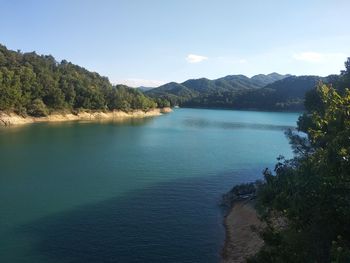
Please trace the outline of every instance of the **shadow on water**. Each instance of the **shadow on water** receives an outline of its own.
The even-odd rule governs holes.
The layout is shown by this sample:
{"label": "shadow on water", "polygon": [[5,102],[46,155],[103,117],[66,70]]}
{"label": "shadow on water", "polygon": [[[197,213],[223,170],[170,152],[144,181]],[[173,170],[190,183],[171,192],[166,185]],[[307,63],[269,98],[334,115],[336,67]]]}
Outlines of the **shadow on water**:
{"label": "shadow on water", "polygon": [[49,128],[53,128],[57,129],[58,128],[65,129],[68,127],[72,127],[81,125],[92,126],[103,123],[106,127],[111,126],[136,126],[134,127],[141,126],[154,122],[155,117],[151,117],[139,118],[120,118],[112,119],[90,120],[79,120],[67,121],[59,122],[61,121],[53,122],[43,122],[26,124],[22,125],[4,126],[0,126],[0,134],[13,134],[21,132],[22,133],[27,130],[37,130],[44,129],[45,131]]}
{"label": "shadow on water", "polygon": [[30,239],[35,241],[34,253],[38,253],[53,261],[82,263],[95,262],[160,262],[164,263],[171,262],[219,262],[220,252],[224,237],[224,230],[222,224],[222,211],[218,205],[221,195],[233,185],[247,180],[247,175],[252,181],[260,176],[258,172],[253,176],[251,170],[238,173],[225,174],[201,178],[183,179],[171,182],[161,183],[151,187],[131,192],[124,196],[107,200],[91,205],[82,206],[70,211],[46,217],[22,226],[16,229],[16,233],[21,235],[26,234]]}

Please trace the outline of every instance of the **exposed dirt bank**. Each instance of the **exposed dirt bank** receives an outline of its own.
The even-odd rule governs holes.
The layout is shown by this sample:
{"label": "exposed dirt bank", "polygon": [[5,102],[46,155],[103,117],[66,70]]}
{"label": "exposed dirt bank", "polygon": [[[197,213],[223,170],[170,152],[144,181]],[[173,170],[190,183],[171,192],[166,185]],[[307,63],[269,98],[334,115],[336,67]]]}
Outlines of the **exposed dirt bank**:
{"label": "exposed dirt bank", "polygon": [[104,112],[81,112],[77,114],[69,113],[54,113],[48,116],[44,117],[30,117],[32,116],[23,117],[14,113],[10,113],[0,112],[0,126],[8,126],[28,124],[32,123],[41,122],[52,122],[75,121],[87,121],[110,120],[119,120],[125,118],[142,118],[147,117],[158,116],[164,113],[168,113],[172,111],[171,108],[157,108],[145,112],[140,110],[129,112],[120,111]]}
{"label": "exposed dirt bank", "polygon": [[225,244],[223,250],[223,258],[222,263],[237,263],[246,262],[246,258],[257,253],[262,246],[263,245],[263,241],[255,231],[253,231],[252,226],[255,228],[259,228],[263,225],[258,218],[257,213],[253,206],[252,201],[248,200],[244,200],[240,201],[236,201],[231,209],[229,213],[225,218],[224,223],[226,230],[226,235]]}

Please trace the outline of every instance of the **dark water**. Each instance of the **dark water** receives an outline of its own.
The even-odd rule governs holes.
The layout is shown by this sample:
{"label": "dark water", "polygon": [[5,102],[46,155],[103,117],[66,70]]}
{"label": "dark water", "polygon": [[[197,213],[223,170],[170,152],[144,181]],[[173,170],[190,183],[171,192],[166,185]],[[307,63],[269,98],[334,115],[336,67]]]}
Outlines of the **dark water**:
{"label": "dark water", "polygon": [[78,123],[38,124],[18,128],[0,129],[0,262],[29,262],[33,263],[50,262],[163,262],[218,262],[224,238],[224,230],[222,224],[222,212],[218,205],[221,195],[237,183],[252,181],[260,178],[263,168],[273,166],[276,157],[280,154],[290,157],[291,151],[283,132],[286,128],[295,126],[298,113],[277,113],[211,110],[179,109],[170,114],[150,119],[128,121],[121,123]]}

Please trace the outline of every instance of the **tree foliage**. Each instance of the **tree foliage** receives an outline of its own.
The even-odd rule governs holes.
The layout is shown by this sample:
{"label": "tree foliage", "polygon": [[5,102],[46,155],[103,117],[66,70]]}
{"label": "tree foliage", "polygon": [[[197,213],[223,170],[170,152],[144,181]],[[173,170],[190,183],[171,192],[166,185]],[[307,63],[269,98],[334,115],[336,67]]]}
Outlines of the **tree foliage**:
{"label": "tree foliage", "polygon": [[[299,131],[305,133],[300,135],[293,132],[288,133],[294,150],[296,154],[292,160],[285,160],[280,157],[273,173],[267,170],[264,175],[266,181],[258,188],[258,209],[267,226],[262,234],[265,244],[263,249],[249,262],[350,262],[350,121],[350,91],[344,87],[345,83],[350,88],[349,73],[349,66],[334,86],[343,88],[337,90],[329,85],[319,84],[317,88],[306,97],[306,113],[299,118],[298,125]],[[286,219],[287,225],[282,228],[276,228],[273,219],[276,215]],[[350,59],[345,64],[349,65]]]}
{"label": "tree foliage", "polygon": [[[138,90],[129,88],[125,86],[113,86],[107,78],[66,61],[57,62],[52,56],[38,55],[34,52],[26,53],[17,52],[9,50],[4,46],[0,45],[0,110],[10,111],[14,111],[23,115],[27,114],[39,116],[43,116],[54,110],[71,110],[81,108],[95,110],[114,110],[116,109],[126,111],[137,109],[147,110],[151,108],[158,107],[156,101],[148,97]],[[162,105],[167,105],[167,101],[161,100]]]}

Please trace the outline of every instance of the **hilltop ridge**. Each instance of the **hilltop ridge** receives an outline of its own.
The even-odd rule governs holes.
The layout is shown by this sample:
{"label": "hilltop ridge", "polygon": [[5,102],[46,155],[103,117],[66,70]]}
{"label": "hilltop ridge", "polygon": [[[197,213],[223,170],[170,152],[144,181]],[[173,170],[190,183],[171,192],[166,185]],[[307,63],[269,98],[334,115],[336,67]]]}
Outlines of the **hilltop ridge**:
{"label": "hilltop ridge", "polygon": [[327,82],[327,78],[316,76],[295,76],[288,74],[283,75],[275,72],[266,75],[262,74],[255,75],[250,78],[244,75],[228,75],[224,77],[212,80],[206,78],[190,79],[181,83],[171,82],[145,92],[150,97],[166,99],[170,101],[171,105],[178,105],[186,107],[223,108],[242,109],[273,110],[302,110],[306,92],[314,88],[319,81]]}

